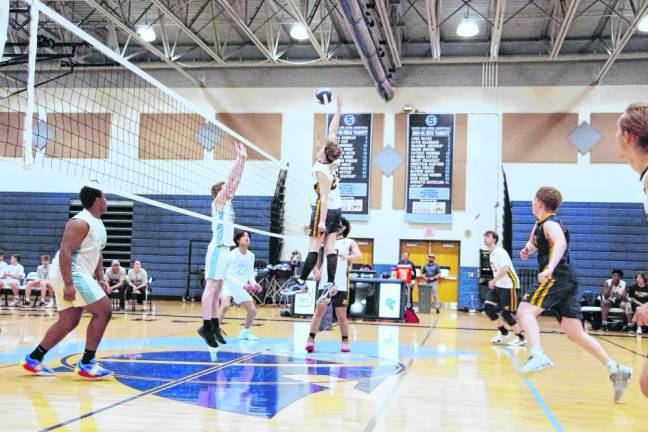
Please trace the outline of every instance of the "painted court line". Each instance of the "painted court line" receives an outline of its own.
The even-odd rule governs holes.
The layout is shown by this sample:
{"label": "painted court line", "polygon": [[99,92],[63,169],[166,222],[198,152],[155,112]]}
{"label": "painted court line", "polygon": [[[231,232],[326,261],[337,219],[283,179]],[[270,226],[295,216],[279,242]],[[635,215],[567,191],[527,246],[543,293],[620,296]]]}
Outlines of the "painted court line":
{"label": "painted court line", "polygon": [[[363,432],[370,432],[374,430],[379,420],[386,412],[389,404],[393,398],[398,388],[402,382],[413,363],[415,359],[413,356],[409,361],[405,369],[398,377],[392,388],[388,393],[388,396],[384,398],[376,410],[374,415],[366,426]],[[430,327],[426,335],[421,343],[421,347],[423,347],[429,338],[432,332],[435,328],[440,318],[437,316],[434,322]]]}
{"label": "painted court line", "polygon": [[177,385],[185,383],[192,380],[219,370],[241,361],[250,359],[261,354],[261,352],[255,352],[223,364],[219,364],[215,366],[179,379],[166,383],[117,402],[96,410],[86,413],[74,418],[66,420],[39,431],[40,432],[45,432],[57,429],[64,426],[74,423],[83,419],[106,411],[129,402],[136,399],[168,389]]}
{"label": "painted court line", "polygon": [[[563,432],[564,430],[562,426],[531,381],[528,376],[522,376],[523,381],[549,421],[556,432]],[[521,365],[509,347],[504,346],[502,347],[511,361],[516,371],[518,373]]]}

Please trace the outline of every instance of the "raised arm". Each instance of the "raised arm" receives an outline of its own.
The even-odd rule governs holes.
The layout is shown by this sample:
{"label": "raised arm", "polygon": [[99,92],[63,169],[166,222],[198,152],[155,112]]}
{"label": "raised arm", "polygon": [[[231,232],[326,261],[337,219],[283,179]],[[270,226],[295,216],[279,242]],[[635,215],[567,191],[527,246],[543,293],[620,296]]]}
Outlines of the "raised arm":
{"label": "raised arm", "polygon": [[337,135],[339,128],[342,106],[342,100],[341,96],[336,96],[336,112],[330,124],[327,137],[327,141],[335,143],[337,142]]}
{"label": "raised arm", "polygon": [[246,149],[244,144],[238,142],[236,148],[236,158],[233,166],[223,187],[216,197],[216,201],[218,204],[222,204],[232,199],[240,183],[247,157]]}

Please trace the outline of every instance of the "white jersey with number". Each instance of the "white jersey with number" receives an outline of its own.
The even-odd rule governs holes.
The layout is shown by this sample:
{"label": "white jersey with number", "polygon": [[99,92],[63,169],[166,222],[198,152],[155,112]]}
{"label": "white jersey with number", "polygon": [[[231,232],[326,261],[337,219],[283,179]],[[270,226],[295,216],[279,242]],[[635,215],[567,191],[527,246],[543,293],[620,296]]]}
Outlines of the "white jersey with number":
{"label": "white jersey with number", "polygon": [[216,202],[215,199],[212,203],[212,241],[213,246],[234,246],[235,244],[233,239],[234,235],[234,225],[235,213],[231,201],[226,202],[219,211],[216,207]]}
{"label": "white jersey with number", "polygon": [[339,179],[339,166],[337,162],[329,164],[324,164],[318,161],[317,160],[312,169],[313,183],[313,190],[311,196],[311,205],[316,206],[320,199],[319,186],[317,175],[319,173],[323,174],[330,183],[331,189],[328,196],[327,209],[330,210],[335,210],[341,208],[341,201]]}
{"label": "white jersey with number", "polygon": [[[339,291],[348,291],[349,279],[349,270],[348,261],[340,258],[340,256],[348,256],[351,252],[351,239],[346,238],[336,240],[335,245],[338,254],[338,258],[335,277],[335,283]],[[327,262],[325,257],[323,261],[322,271],[320,280],[325,283],[327,280]]]}
{"label": "white jersey with number", "polygon": [[[85,221],[89,226],[89,231],[77,249],[72,255],[71,272],[82,272],[90,275],[94,274],[100,259],[102,251],[106,245],[107,239],[107,233],[104,225],[101,219],[95,217],[89,211],[85,209],[71,219],[79,219]],[[50,272],[50,276],[54,272],[58,270],[60,250],[56,255],[52,263],[53,268]]]}
{"label": "white jersey with number", "polygon": [[520,286],[518,277],[508,253],[501,247],[496,247],[490,254],[489,259],[491,268],[494,276],[502,267],[508,267],[507,275],[495,282],[495,286],[499,288],[514,289],[512,288],[518,289]]}

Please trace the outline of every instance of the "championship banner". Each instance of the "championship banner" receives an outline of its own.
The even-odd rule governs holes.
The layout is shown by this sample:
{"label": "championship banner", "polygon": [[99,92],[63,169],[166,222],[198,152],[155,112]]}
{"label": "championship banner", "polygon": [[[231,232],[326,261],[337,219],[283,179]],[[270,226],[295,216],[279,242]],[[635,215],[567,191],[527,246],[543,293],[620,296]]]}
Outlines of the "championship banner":
{"label": "championship banner", "polygon": [[[343,152],[339,162],[340,188],[343,214],[350,220],[368,220],[369,195],[370,158],[372,114],[341,114],[340,125],[337,137],[337,141]],[[328,126],[334,117],[330,113],[327,117],[325,137],[328,133]]]}
{"label": "championship banner", "polygon": [[455,114],[410,114],[408,118],[406,204],[405,221],[419,223],[452,223],[452,218],[451,194],[452,190],[452,155],[455,125]]}

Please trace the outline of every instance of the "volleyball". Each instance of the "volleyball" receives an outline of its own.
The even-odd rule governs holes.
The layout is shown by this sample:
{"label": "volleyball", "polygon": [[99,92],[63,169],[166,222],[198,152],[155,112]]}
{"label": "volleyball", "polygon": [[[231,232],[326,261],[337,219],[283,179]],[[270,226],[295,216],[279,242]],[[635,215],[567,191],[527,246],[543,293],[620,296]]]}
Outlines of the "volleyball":
{"label": "volleyball", "polygon": [[316,98],[320,104],[324,105],[330,103],[332,100],[332,90],[329,88],[319,88],[316,92],[315,94]]}

